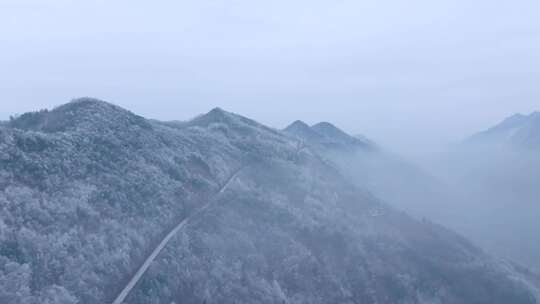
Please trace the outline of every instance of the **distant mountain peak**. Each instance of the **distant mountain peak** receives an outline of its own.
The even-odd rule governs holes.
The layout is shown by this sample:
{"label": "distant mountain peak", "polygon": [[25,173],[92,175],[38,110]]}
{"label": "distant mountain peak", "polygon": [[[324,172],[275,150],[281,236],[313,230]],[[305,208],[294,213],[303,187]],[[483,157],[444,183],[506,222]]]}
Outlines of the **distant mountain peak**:
{"label": "distant mountain peak", "polygon": [[291,124],[283,130],[284,132],[294,136],[298,138],[312,143],[319,142],[323,139],[323,136],[314,130],[306,123],[300,120],[297,120]]}
{"label": "distant mountain peak", "polygon": [[347,150],[361,148],[367,148],[371,149],[372,145],[368,142],[350,135],[340,129],[331,123],[327,122],[320,122],[311,126],[300,120],[297,120],[284,129],[284,132],[306,141],[316,146],[340,150]]}
{"label": "distant mountain peak", "polygon": [[284,129],[285,132],[294,133],[304,134],[305,133],[315,133],[308,124],[300,120],[297,120],[295,121]]}
{"label": "distant mountain peak", "polygon": [[343,139],[347,138],[348,139],[354,138],[348,134],[334,125],[328,122],[320,122],[312,126],[312,128],[323,135],[331,137],[335,139],[339,138]]}
{"label": "distant mountain peak", "polygon": [[[222,109],[223,108],[216,107],[209,111],[208,113],[200,115],[185,123],[184,127],[192,127],[194,126],[206,128],[211,127],[220,127],[226,126],[230,132],[231,131],[241,136],[260,135],[264,134],[274,136],[278,135],[281,136],[277,131],[248,118]],[[232,133],[228,135],[234,134]]]}
{"label": "distant mountain peak", "polygon": [[210,115],[226,115],[229,113],[220,107],[214,107],[214,108],[210,110],[207,114]]}
{"label": "distant mountain peak", "polygon": [[540,111],[534,111],[528,114],[517,113],[504,119],[500,124],[496,125],[497,126],[510,123],[522,123],[535,118],[540,117]]}
{"label": "distant mountain peak", "polygon": [[484,131],[477,133],[465,141],[468,143],[488,143],[498,145],[508,145],[517,147],[540,148],[540,112],[535,111],[527,115],[518,113],[508,117],[498,124]]}
{"label": "distant mountain peak", "polygon": [[285,129],[300,128],[304,128],[302,129],[310,128],[310,126],[304,122],[300,120],[296,120]]}
{"label": "distant mountain peak", "polygon": [[520,113],[517,113],[513,115],[506,118],[500,123],[498,125],[494,126],[494,128],[499,127],[514,126],[512,125],[518,124],[522,122],[528,118],[528,115],[524,115]]}
{"label": "distant mountain peak", "polygon": [[324,128],[339,129],[336,126],[329,122],[324,121],[322,122],[317,123],[312,126],[314,128]]}
{"label": "distant mountain peak", "polygon": [[521,113],[516,113],[512,115],[505,119],[518,119],[526,117],[528,115],[525,115]]}
{"label": "distant mountain peak", "polygon": [[97,116],[103,116],[113,118],[117,118],[121,116],[136,116],[132,112],[113,104],[102,100],[86,97],[75,99],[50,111],[51,113],[55,113],[63,115],[77,115],[82,118],[82,117],[86,117],[97,118]]}
{"label": "distant mountain peak", "polygon": [[109,102],[93,98],[85,97],[78,98],[50,110],[43,110],[36,112],[31,112],[23,114],[10,122],[11,127],[30,130],[46,132],[62,132],[77,129],[99,129],[122,125],[137,125],[144,128],[150,128],[151,126],[145,119]]}
{"label": "distant mountain peak", "polygon": [[240,116],[229,112],[219,107],[215,107],[208,112],[200,115],[194,118],[188,122],[188,126],[192,126],[194,125],[199,126],[206,127],[212,124],[223,124],[231,126],[236,125],[240,122],[239,120]]}
{"label": "distant mountain peak", "polygon": [[231,113],[228,112],[219,107],[215,107],[205,114],[203,114],[199,116],[194,119],[202,122],[213,123],[224,123],[231,122],[234,118]]}
{"label": "distant mountain peak", "polygon": [[95,107],[93,108],[102,107],[115,107],[120,108],[110,103],[96,98],[88,97],[79,97],[81,98],[76,98],[67,103],[62,106],[67,107]]}

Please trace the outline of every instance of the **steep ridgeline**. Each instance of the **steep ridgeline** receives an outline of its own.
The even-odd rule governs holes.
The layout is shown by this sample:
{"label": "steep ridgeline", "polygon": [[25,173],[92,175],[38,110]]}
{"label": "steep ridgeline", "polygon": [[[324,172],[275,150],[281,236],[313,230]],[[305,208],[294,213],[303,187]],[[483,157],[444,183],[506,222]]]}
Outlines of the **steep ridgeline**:
{"label": "steep ridgeline", "polygon": [[311,127],[302,121],[295,121],[284,130],[284,132],[301,140],[303,144],[308,144],[313,147],[336,151],[346,151],[348,152],[358,150],[369,152],[377,150],[377,147],[372,142],[351,136],[331,124],[327,122],[321,122]]}
{"label": "steep ridgeline", "polygon": [[495,126],[490,128],[487,130],[476,134],[471,137],[465,142],[469,144],[489,144],[503,146],[509,146],[515,148],[540,149],[540,112],[534,112],[528,115],[518,114],[509,117]]}
{"label": "steep ridgeline", "polygon": [[427,217],[438,222],[443,222],[451,216],[458,216],[448,214],[445,210],[446,204],[450,203],[452,196],[448,188],[435,178],[426,173],[418,167],[386,151],[375,143],[362,136],[352,136],[327,122],[319,123],[311,127],[302,121],[296,121],[283,130],[304,145],[309,146],[338,166],[343,173],[358,186],[368,189],[378,197],[396,207],[420,218]]}
{"label": "steep ridgeline", "polygon": [[[439,175],[466,195],[467,199],[455,207],[466,211],[464,218],[464,232],[484,247],[502,256],[510,258],[540,270],[540,242],[538,238],[540,210],[540,112],[535,112],[528,115],[516,114],[485,131],[475,134],[455,147],[440,159],[437,170]],[[504,227],[504,229],[496,229],[492,227]]]}
{"label": "steep ridgeline", "polygon": [[[428,222],[417,221],[387,206],[366,192],[353,185],[309,146],[299,148],[297,140],[245,118],[217,109],[182,124],[151,121],[107,103],[90,99],[80,99],[52,110],[22,115],[0,129],[0,303],[110,303],[171,228],[189,217],[190,221],[173,236],[126,299],[125,303],[445,303],[538,303],[538,279],[532,274],[495,261],[456,234]],[[233,173],[244,168],[218,196],[214,196]]]}

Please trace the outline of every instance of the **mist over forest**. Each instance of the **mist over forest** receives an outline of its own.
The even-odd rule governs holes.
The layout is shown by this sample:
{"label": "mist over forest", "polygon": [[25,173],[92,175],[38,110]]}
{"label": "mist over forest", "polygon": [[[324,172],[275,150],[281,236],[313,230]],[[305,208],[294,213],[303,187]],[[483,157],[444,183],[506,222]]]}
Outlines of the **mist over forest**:
{"label": "mist over forest", "polygon": [[507,304],[540,304],[540,74],[540,2],[532,0],[506,2],[453,0],[311,1],[134,1],[0,0],[0,299],[0,304]]}
{"label": "mist over forest", "polygon": [[[539,298],[538,247],[533,240],[536,222],[534,150],[513,149],[514,139],[499,143],[496,135],[488,142],[501,148],[483,150],[485,134],[474,136],[446,156],[437,177],[365,137],[352,136],[327,121],[310,126],[299,120],[282,130],[270,128],[250,119],[218,108],[185,122],[149,120],[110,103],[83,97],[50,110],[42,110],[13,117],[1,125],[1,233],[0,244],[1,280],[0,299],[6,303],[96,303],[245,302],[349,303],[361,302],[420,303],[446,302],[535,303]],[[512,125],[514,135],[523,131],[522,124]],[[474,156],[483,162],[467,163]],[[526,149],[536,149],[527,142]]]}

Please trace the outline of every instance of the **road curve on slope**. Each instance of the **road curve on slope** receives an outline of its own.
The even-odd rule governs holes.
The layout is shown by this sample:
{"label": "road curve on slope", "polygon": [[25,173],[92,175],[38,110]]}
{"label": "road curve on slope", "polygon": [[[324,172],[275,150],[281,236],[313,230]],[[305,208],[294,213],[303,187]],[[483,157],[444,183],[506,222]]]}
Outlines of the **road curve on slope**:
{"label": "road curve on slope", "polygon": [[151,264],[168,243],[175,234],[188,224],[188,222],[209,208],[211,204],[215,201],[214,198],[224,192],[239,174],[241,172],[242,168],[234,173],[207,203],[182,221],[167,234],[147,258],[127,284],[111,304],[121,304],[123,302],[130,292],[139,281],[147,270]]}

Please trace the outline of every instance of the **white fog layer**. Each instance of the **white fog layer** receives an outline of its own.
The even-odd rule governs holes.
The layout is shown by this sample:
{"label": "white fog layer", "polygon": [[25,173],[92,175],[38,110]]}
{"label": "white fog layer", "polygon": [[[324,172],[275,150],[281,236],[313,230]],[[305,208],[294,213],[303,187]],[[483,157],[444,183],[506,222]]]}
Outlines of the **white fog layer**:
{"label": "white fog layer", "polygon": [[114,0],[0,0],[0,304],[540,304],[540,53],[540,1],[394,0],[281,1],[215,0]]}

